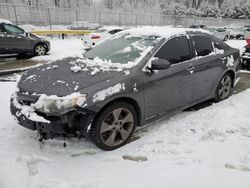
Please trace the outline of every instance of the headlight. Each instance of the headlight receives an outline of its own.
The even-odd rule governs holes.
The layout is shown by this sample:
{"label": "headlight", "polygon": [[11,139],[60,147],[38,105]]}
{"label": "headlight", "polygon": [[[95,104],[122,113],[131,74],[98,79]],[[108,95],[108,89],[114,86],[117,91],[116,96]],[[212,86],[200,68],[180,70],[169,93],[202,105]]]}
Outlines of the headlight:
{"label": "headlight", "polygon": [[49,114],[53,114],[64,113],[69,111],[77,107],[81,107],[85,104],[86,100],[87,94],[74,93],[70,95],[63,97],[53,96],[41,95],[38,100],[34,105],[34,109],[37,111]]}

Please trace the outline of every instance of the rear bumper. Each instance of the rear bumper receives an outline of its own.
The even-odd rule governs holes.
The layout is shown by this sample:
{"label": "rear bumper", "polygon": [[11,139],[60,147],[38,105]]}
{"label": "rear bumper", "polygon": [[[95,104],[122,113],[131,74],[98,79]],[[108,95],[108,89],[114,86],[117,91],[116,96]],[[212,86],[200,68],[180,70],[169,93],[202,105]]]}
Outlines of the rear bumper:
{"label": "rear bumper", "polygon": [[91,111],[84,109],[80,109],[80,108],[60,116],[46,116],[45,114],[41,114],[35,113],[39,116],[45,119],[47,121],[37,121],[29,117],[27,117],[27,114],[22,113],[21,109],[16,106],[12,98],[11,100],[10,109],[12,114],[20,125],[26,128],[34,131],[38,131],[39,135],[40,133],[44,139],[48,139],[63,136],[63,137],[79,135],[80,134],[81,136],[88,137],[88,127],[91,123],[95,115],[95,113]]}

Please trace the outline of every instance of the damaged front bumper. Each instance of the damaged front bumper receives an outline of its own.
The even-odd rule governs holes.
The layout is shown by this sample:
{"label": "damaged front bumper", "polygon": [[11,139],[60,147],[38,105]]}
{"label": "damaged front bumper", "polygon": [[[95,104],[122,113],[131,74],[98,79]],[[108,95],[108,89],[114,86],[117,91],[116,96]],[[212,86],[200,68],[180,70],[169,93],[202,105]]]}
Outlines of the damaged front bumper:
{"label": "damaged front bumper", "polygon": [[27,110],[22,110],[31,108],[30,106],[21,103],[18,99],[17,95],[13,95],[11,99],[10,109],[12,114],[16,119],[20,125],[28,129],[33,130],[37,130],[40,135],[45,139],[51,139],[62,136],[62,137],[75,136],[79,136],[88,137],[88,127],[92,122],[95,115],[95,112],[82,108],[77,108],[62,115],[58,116],[48,115],[34,111],[27,113]]}

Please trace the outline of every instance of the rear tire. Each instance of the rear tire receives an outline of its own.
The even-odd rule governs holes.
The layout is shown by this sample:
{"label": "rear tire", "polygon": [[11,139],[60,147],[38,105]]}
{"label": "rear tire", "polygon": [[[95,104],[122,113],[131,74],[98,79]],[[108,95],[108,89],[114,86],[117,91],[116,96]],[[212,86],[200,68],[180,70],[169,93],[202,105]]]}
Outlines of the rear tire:
{"label": "rear tire", "polygon": [[219,83],[219,85],[218,85],[216,90],[215,101],[218,102],[228,98],[231,95],[233,82],[231,75],[228,73],[226,73],[222,78]]}
{"label": "rear tire", "polygon": [[90,133],[90,137],[94,144],[101,149],[108,151],[116,149],[126,144],[132,136],[136,126],[137,126],[137,115],[135,110],[132,105],[129,104],[125,102],[119,102],[111,105],[104,109],[98,116],[93,123],[91,127]]}
{"label": "rear tire", "polygon": [[45,44],[39,44],[35,46],[34,51],[34,55],[39,56],[46,55],[47,51],[47,48]]}

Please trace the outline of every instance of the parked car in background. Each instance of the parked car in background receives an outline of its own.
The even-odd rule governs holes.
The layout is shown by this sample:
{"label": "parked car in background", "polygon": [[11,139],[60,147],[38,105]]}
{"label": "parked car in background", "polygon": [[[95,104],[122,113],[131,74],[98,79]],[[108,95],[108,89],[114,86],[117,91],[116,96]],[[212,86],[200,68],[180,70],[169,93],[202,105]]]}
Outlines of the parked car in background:
{"label": "parked car in background", "polygon": [[45,55],[50,49],[50,42],[44,39],[30,33],[25,32],[24,30],[17,26],[6,20],[0,20],[0,53],[1,55],[6,54],[13,54],[24,55],[28,54],[37,55]]}
{"label": "parked car in background", "polygon": [[219,39],[207,33],[188,29],[160,27],[141,27],[122,32],[111,38],[106,40],[94,48],[86,52],[83,58],[68,58],[35,68],[23,75],[18,84],[17,91],[11,96],[11,111],[21,125],[29,129],[38,131],[43,139],[47,139],[59,136],[84,136],[89,138],[100,148],[106,150],[112,150],[122,146],[128,142],[136,128],[153,122],[162,118],[170,116],[177,112],[201,102],[214,98],[217,102],[228,98],[239,77],[240,69],[240,55],[239,50],[232,48]]}
{"label": "parked car in background", "polygon": [[191,25],[190,28],[195,29],[206,29],[208,27],[205,25]]}
{"label": "parked car in background", "polygon": [[234,28],[230,28],[231,32],[230,33],[229,39],[240,40],[245,40],[245,34],[248,34],[244,32],[246,31],[244,30],[247,30],[242,27],[236,27]]}
{"label": "parked car in background", "polygon": [[106,39],[110,38],[113,35],[124,30],[122,27],[103,27],[90,34],[86,35],[81,39],[83,43],[83,45],[89,49],[94,47],[98,44]]}
{"label": "parked car in background", "polygon": [[100,24],[98,23],[94,23],[86,21],[76,21],[78,22],[73,22],[69,27],[68,29],[73,30],[96,30],[100,28]]}
{"label": "parked car in background", "polygon": [[229,39],[230,34],[230,30],[225,27],[218,27],[220,28],[216,27],[208,27],[207,30],[209,31],[215,36],[220,39],[225,41]]}

